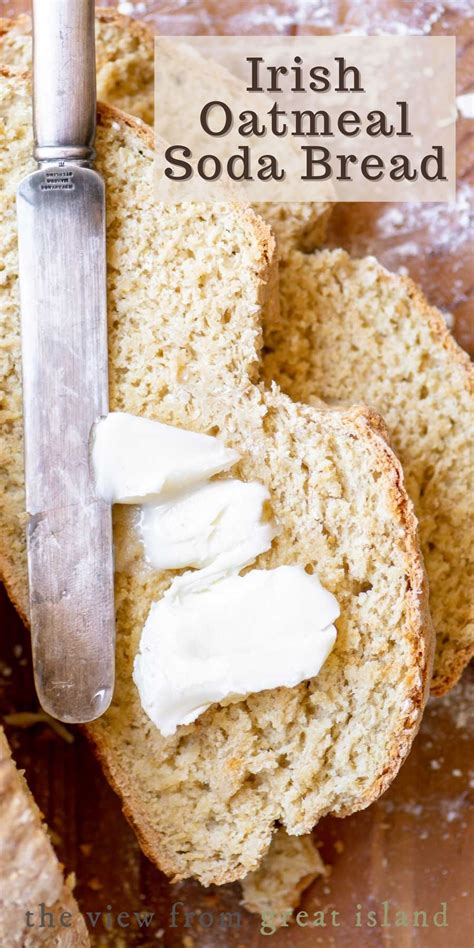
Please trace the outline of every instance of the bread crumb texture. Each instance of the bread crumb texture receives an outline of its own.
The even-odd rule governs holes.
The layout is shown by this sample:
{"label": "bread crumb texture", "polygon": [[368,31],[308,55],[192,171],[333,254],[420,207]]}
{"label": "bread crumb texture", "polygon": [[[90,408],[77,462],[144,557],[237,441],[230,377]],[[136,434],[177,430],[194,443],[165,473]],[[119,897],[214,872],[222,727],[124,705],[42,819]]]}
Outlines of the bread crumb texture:
{"label": "bread crumb texture", "polygon": [[327,871],[312,837],[308,835],[299,837],[289,836],[282,830],[278,830],[273,837],[270,847],[257,870],[248,873],[242,883],[242,904],[248,911],[262,915],[270,912],[277,921],[279,916],[282,924],[287,922],[287,911],[297,908],[304,890],[319,876],[326,877]]}
{"label": "bread crumb texture", "polygon": [[[165,740],[142,711],[132,677],[133,661],[150,604],[162,594],[174,575],[147,569],[132,529],[133,509],[117,508],[115,516],[117,638],[117,682],[113,703],[106,715],[86,728],[147,854],[175,880],[193,875],[206,884],[234,880],[255,869],[270,844],[277,820],[292,834],[306,833],[327,812],[342,816],[366,806],[387,787],[409,749],[419,723],[431,666],[431,632],[426,603],[426,587],[412,507],[405,492],[401,467],[386,442],[380,418],[364,409],[335,411],[296,404],[274,384],[269,390],[259,383],[262,311],[272,270],[273,238],[253,211],[234,205],[157,205],[153,195],[153,137],[150,129],[103,105],[98,110],[97,165],[107,184],[107,222],[110,407],[202,432],[219,435],[243,456],[234,473],[244,480],[259,480],[269,488],[280,531],[270,551],[257,560],[262,569],[295,562],[316,573],[341,604],[337,643],[318,677],[292,689],[279,688],[225,707],[213,706],[198,721]],[[2,432],[0,446],[0,542],[2,572],[11,596],[24,616],[27,610],[21,399],[20,338],[15,187],[32,165],[28,82],[5,71],[0,78],[0,195],[2,262],[0,271]]]}
{"label": "bread crumb texture", "polygon": [[267,314],[265,328],[265,376],[276,380],[292,398],[318,405],[321,399],[332,405],[362,402],[381,412],[388,426],[390,438],[404,469],[406,486],[418,517],[422,549],[430,586],[430,607],[438,639],[432,693],[441,695],[457,681],[474,650],[473,577],[474,570],[473,469],[473,371],[468,356],[460,349],[447,330],[441,312],[429,307],[419,289],[408,279],[389,274],[373,257],[352,260],[342,249],[306,255],[293,250],[282,263],[280,275],[280,313]]}
{"label": "bread crumb texture", "polygon": [[[4,732],[0,727],[0,848],[2,855],[0,863],[0,943],[3,948],[31,948],[38,945],[66,948],[85,948],[90,945],[85,922],[72,893],[71,879],[64,880],[62,868],[55,854],[37,806],[20,771],[16,768]],[[57,920],[63,911],[70,913],[70,927],[57,928],[53,935],[50,928],[38,926],[38,907],[42,902]],[[33,927],[28,927],[25,913],[29,910],[33,912]]]}

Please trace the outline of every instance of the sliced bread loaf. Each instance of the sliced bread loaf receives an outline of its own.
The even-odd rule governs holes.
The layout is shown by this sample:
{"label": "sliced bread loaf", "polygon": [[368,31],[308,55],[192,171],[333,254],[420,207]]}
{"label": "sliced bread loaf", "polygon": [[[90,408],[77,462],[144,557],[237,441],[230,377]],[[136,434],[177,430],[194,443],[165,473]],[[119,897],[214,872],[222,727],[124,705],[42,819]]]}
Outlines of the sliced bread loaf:
{"label": "sliced bread loaf", "polygon": [[[297,562],[316,572],[341,604],[337,644],[318,677],[297,687],[262,693],[230,706],[213,706],[196,722],[165,740],[142,711],[132,679],[132,664],[149,607],[170,583],[172,575],[147,569],[130,523],[131,511],[119,507],[115,518],[117,634],[117,685],[112,707],[87,730],[148,855],[176,880],[192,874],[206,883],[239,879],[256,866],[268,848],[277,820],[293,835],[307,831],[326,812],[342,816],[369,804],[387,787],[409,749],[417,729],[429,681],[432,644],[425,581],[412,508],[404,489],[402,469],[386,442],[380,418],[367,410],[331,411],[296,405],[274,385],[268,390],[256,383],[260,369],[261,319],[272,254],[271,235],[252,211],[233,205],[156,205],[152,192],[153,138],[150,129],[103,105],[98,111],[97,162],[107,187],[110,406],[201,432],[217,433],[243,456],[236,472],[242,479],[258,479],[269,488],[280,532],[271,549],[257,561],[262,568]],[[0,179],[2,266],[0,273],[0,302],[3,331],[1,379],[3,421],[0,448],[0,541],[2,571],[11,594],[23,614],[27,614],[15,190],[18,181],[31,167],[30,94],[26,78],[5,72],[0,81]]]}
{"label": "sliced bread loaf", "polygon": [[[96,9],[97,94],[100,100],[137,116],[149,124],[153,124],[154,106],[154,41],[153,34],[146,25],[132,18],[119,14],[114,8]],[[277,238],[279,255],[285,255],[288,249],[295,246],[305,251],[310,251],[322,243],[332,205],[324,202],[316,203],[271,204],[267,202],[255,205],[255,209],[270,225]],[[0,62],[5,66],[23,70],[31,69],[31,21],[29,16],[23,15],[16,18],[0,19]]]}
{"label": "sliced bread loaf", "polygon": [[265,372],[267,380],[276,379],[288,395],[311,404],[320,404],[320,398],[333,405],[362,402],[381,412],[387,423],[392,443],[403,465],[408,493],[412,498],[419,521],[422,548],[430,585],[430,606],[438,638],[432,692],[440,696],[457,681],[474,650],[474,622],[472,588],[474,569],[474,526],[472,501],[473,413],[473,371],[469,359],[452,338],[439,311],[429,306],[420,291],[410,280],[388,273],[373,257],[357,260],[338,250],[306,255],[293,250],[282,263],[280,275],[280,313],[274,312],[265,321]]}
{"label": "sliced bread loaf", "polygon": [[[47,945],[51,948],[85,948],[90,945],[86,925],[73,896],[71,879],[64,880],[62,868],[55,854],[39,811],[22,774],[16,767],[4,731],[0,728],[0,941],[2,948],[35,948],[40,945]],[[54,931],[49,925],[49,915],[42,925],[38,910],[41,903],[52,916]],[[62,926],[60,920],[63,912],[63,919]]]}

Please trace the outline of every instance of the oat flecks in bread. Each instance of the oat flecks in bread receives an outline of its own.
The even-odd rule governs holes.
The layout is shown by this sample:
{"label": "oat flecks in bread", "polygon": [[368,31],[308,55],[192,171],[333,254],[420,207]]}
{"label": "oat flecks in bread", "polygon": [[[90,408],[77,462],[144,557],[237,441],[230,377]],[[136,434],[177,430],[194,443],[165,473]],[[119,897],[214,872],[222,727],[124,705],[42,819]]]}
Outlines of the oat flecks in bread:
{"label": "oat flecks in bread", "polygon": [[[90,943],[85,922],[74,898],[69,880],[64,880],[62,868],[55,854],[39,811],[22,774],[16,767],[4,732],[0,727],[0,941],[2,948],[34,948],[38,945],[48,945],[52,948],[86,948]],[[45,903],[46,910],[52,912],[55,925],[54,933],[47,925],[39,927],[38,909],[39,903]],[[28,926],[25,912],[29,910],[35,914],[28,921],[35,923],[33,927]],[[64,919],[68,927],[60,927],[61,912],[71,913]]]}
{"label": "oat flecks in bread", "polygon": [[430,584],[430,607],[438,638],[432,692],[440,696],[456,682],[474,650],[474,625],[472,587],[474,567],[472,487],[473,370],[467,355],[459,348],[447,330],[441,312],[429,307],[419,289],[409,280],[389,273],[374,258],[352,259],[340,249],[307,256],[294,250],[282,264],[280,278],[281,314],[265,318],[265,372],[267,379],[276,379],[291,397],[310,403],[364,402],[381,412],[388,426],[391,441],[403,464],[407,490],[414,503],[419,522],[422,549]]}
{"label": "oat flecks in bread", "polygon": [[[386,443],[379,417],[361,409],[339,412],[296,405],[275,386],[269,391],[254,382],[260,372],[261,308],[271,267],[272,239],[262,222],[249,210],[233,205],[156,205],[153,194],[153,137],[148,128],[105,106],[98,112],[97,161],[107,189],[110,409],[125,410],[198,431],[216,433],[244,456],[235,473],[245,480],[259,480],[269,488],[281,532],[257,565],[272,568],[284,563],[299,563],[317,571],[323,584],[335,594],[341,607],[337,644],[318,677],[296,688],[265,692],[228,707],[214,707],[171,739],[163,739],[141,710],[132,677],[132,662],[149,608],[173,578],[145,568],[124,507],[115,516],[117,633],[117,688],[111,710],[87,730],[147,854],[174,879],[194,875],[206,884],[240,878],[256,867],[268,847],[277,820],[293,834],[306,833],[325,812],[344,815],[369,804],[387,787],[410,747],[420,719],[430,674],[431,640],[425,581],[412,509],[404,489],[402,469]],[[2,572],[19,609],[26,613],[19,320],[14,189],[31,164],[29,93],[25,79],[5,76],[1,81],[1,237],[4,250],[0,284],[4,347],[2,354],[3,423],[0,472]]]}
{"label": "oat flecks in bread", "polygon": [[275,833],[270,847],[257,870],[248,874],[242,882],[242,905],[250,912],[262,915],[270,914],[277,924],[283,924],[288,920],[287,911],[298,907],[303,891],[319,876],[326,876],[327,870],[311,836],[289,836],[281,829]]}
{"label": "oat flecks in bread", "polygon": [[[120,14],[114,9],[106,8],[96,10],[96,33],[97,89],[98,99],[132,114],[153,125],[154,105],[154,41],[153,34],[146,25],[132,18]],[[308,252],[323,242],[332,205],[326,202],[274,204],[265,202],[255,205],[255,209],[268,223],[277,237],[279,255],[284,256],[292,246]],[[0,19],[0,61],[2,65],[28,71],[31,67],[31,21],[29,16],[23,15],[13,19]]]}

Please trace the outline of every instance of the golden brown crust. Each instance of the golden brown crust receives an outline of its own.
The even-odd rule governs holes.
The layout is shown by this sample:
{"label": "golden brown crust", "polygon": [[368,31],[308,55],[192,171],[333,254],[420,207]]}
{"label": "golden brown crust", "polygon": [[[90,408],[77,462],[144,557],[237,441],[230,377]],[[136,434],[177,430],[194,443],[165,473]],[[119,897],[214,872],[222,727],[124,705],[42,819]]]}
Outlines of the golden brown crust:
{"label": "golden brown crust", "polygon": [[[471,395],[474,391],[474,366],[469,356],[458,344],[448,329],[440,311],[430,306],[420,288],[408,277],[403,277],[402,281],[407,291],[409,297],[419,309],[437,338],[439,343],[453,361],[462,369],[465,374],[466,389]],[[454,659],[448,663],[443,663],[442,671],[438,671],[431,684],[431,694],[435,697],[441,697],[453,688],[460,678],[464,670],[474,656],[474,643],[457,649]]]}

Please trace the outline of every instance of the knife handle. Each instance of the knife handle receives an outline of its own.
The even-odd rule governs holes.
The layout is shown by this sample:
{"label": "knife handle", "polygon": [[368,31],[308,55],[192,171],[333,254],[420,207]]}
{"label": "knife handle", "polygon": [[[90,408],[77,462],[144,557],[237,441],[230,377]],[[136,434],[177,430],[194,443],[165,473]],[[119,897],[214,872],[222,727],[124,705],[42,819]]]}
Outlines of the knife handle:
{"label": "knife handle", "polygon": [[34,157],[39,162],[56,162],[66,160],[89,164],[93,160],[96,122],[95,27],[94,0],[33,0],[33,93]]}

